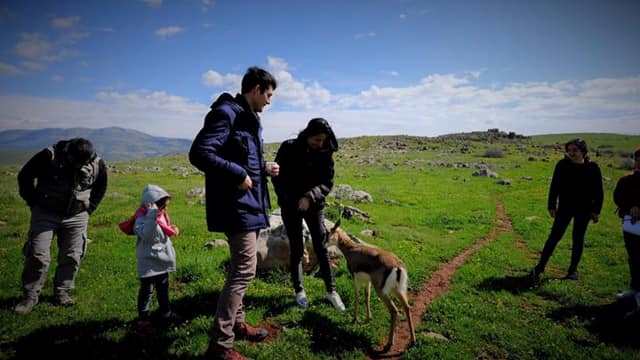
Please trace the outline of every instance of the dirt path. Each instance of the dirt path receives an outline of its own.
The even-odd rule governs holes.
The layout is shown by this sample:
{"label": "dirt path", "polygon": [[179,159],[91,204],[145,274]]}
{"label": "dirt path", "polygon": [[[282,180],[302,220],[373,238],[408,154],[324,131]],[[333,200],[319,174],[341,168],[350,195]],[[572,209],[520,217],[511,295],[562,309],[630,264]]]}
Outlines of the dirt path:
{"label": "dirt path", "polygon": [[[416,330],[422,321],[422,318],[428,307],[436,298],[444,294],[449,290],[449,286],[453,276],[457,270],[466,260],[480,249],[504,233],[508,233],[513,232],[511,221],[506,214],[503,202],[498,201],[496,205],[496,215],[493,226],[489,233],[447,263],[442,265],[439,269],[432,274],[430,279],[425,283],[419,291],[410,294],[411,312]],[[370,359],[399,359],[406,350],[410,344],[410,333],[407,321],[401,321],[398,325],[395,344],[389,352],[382,354],[369,353]]]}

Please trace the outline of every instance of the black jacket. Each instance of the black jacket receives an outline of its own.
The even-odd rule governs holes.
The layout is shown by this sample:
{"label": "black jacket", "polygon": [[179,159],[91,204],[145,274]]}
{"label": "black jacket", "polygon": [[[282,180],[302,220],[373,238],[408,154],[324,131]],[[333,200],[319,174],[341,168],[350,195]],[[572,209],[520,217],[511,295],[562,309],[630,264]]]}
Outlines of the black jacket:
{"label": "black jacket", "polygon": [[86,171],[86,168],[76,169],[64,161],[66,157],[64,152],[66,141],[61,141],[50,148],[44,149],[35,155],[23,166],[18,175],[19,194],[30,207],[39,206],[54,213],[66,216],[72,216],[84,211],[91,213],[95,211],[105,194],[107,186],[107,167],[102,159],[96,159],[97,167],[96,171]]}
{"label": "black jacket", "polygon": [[272,179],[278,198],[278,204],[282,207],[292,208],[297,206],[297,202],[304,196],[310,199],[312,204],[317,208],[323,208],[326,197],[333,187],[334,167],[334,162],[332,157],[333,151],[329,150],[321,151],[308,151],[305,139],[300,138],[287,140],[280,145],[275,161],[280,165],[280,174]]}
{"label": "black jacket", "polygon": [[[205,189],[207,222],[209,231],[234,232],[258,230],[269,226],[267,210],[270,206],[263,151],[262,129],[258,115],[251,110],[244,97],[239,94],[235,97],[225,92],[211,106],[211,110],[205,118],[204,125],[193,141],[189,154],[190,162],[205,174]],[[238,188],[248,174],[254,186],[249,190],[245,191]]]}
{"label": "black jacket", "polygon": [[619,217],[622,217],[629,214],[631,208],[635,206],[640,207],[640,171],[635,171],[634,173],[623,177],[619,180],[614,191],[614,201],[618,208]]}
{"label": "black jacket", "polygon": [[565,211],[600,214],[603,202],[603,189],[601,172],[597,164],[590,161],[586,161],[582,164],[573,163],[570,159],[564,158],[558,162],[555,168],[549,192],[548,201],[548,209],[557,209],[560,211]]}

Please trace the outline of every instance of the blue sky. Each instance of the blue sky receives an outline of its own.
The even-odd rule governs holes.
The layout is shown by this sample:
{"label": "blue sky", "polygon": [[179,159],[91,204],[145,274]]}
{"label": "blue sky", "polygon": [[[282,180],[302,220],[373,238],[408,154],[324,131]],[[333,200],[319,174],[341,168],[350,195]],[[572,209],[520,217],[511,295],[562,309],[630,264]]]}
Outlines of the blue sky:
{"label": "blue sky", "polygon": [[159,0],[65,1],[0,0],[0,129],[85,126],[93,128],[115,126],[132,128],[156,135],[189,138],[195,135],[212,100],[223,91],[237,92],[242,75],[248,66],[257,65],[269,69],[280,82],[271,106],[263,113],[266,141],[278,141],[296,134],[311,117],[323,116],[333,124],[339,136],[387,134],[435,135],[495,127],[527,134],[588,131],[640,133],[640,2],[636,1],[286,1]]}

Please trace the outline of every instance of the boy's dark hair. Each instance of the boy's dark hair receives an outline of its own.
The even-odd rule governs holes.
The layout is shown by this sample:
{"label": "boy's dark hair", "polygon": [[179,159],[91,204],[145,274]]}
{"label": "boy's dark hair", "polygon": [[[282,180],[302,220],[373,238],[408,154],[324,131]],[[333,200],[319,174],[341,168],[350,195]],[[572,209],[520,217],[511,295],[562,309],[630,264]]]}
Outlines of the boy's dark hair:
{"label": "boy's dark hair", "polygon": [[640,147],[638,147],[634,152],[634,158],[636,161],[640,160]]}
{"label": "boy's dark hair", "polygon": [[245,94],[249,92],[258,84],[260,88],[262,94],[271,86],[274,91],[277,87],[277,83],[275,79],[272,74],[263,69],[254,66],[247,69],[247,70],[242,80],[241,91],[242,94]]}
{"label": "boy's dark hair", "polygon": [[79,164],[86,164],[93,160],[96,156],[94,147],[92,143],[88,140],[83,138],[74,138],[69,140],[67,147],[67,153],[73,160]]}

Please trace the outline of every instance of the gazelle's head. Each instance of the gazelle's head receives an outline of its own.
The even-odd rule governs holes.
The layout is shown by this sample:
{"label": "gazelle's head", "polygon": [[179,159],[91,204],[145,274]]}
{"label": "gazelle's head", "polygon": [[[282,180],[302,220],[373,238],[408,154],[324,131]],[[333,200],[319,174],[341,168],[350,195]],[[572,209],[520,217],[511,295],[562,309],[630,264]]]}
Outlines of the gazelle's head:
{"label": "gazelle's head", "polygon": [[329,232],[328,236],[327,247],[332,245],[340,247],[341,244],[349,243],[352,242],[347,233],[340,227],[341,219],[339,219],[334,225]]}

